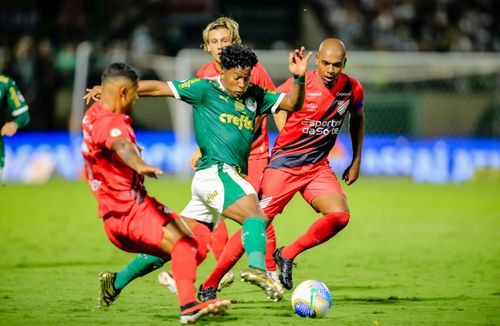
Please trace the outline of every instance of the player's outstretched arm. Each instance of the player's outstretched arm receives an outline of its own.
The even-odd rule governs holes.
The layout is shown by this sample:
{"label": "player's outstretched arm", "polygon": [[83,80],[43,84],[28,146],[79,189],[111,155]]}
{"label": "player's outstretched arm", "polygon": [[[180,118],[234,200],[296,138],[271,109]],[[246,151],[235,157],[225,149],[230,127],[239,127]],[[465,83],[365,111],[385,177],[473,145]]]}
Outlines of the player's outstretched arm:
{"label": "player's outstretched arm", "polygon": [[279,109],[292,112],[298,110],[302,107],[305,93],[305,74],[307,70],[308,62],[312,55],[311,51],[305,56],[305,48],[302,46],[300,50],[296,49],[289,54],[289,71],[293,74],[294,78],[294,83],[292,88],[288,94],[284,97],[280,104]]}
{"label": "player's outstretched arm", "polygon": [[358,179],[360,171],[361,157],[362,145],[364,137],[365,122],[364,111],[362,107],[361,109],[356,112],[351,112],[350,115],[350,127],[349,127],[351,139],[353,156],[351,164],[347,167],[343,174],[343,179],[347,185],[354,183]]}
{"label": "player's outstretched arm", "polygon": [[147,163],[143,161],[139,154],[139,150],[136,145],[129,140],[121,138],[113,142],[112,146],[112,150],[121,158],[124,163],[141,175],[156,178],[164,173],[162,170],[156,167],[148,165]]}
{"label": "player's outstretched arm", "polygon": [[[169,96],[174,97],[173,93],[167,83],[167,82],[155,80],[145,80],[139,81],[138,90],[138,96]],[[95,101],[99,101],[101,96],[102,89],[101,85],[97,85],[91,88],[86,89],[87,93],[83,98],[88,106],[91,100]]]}
{"label": "player's outstretched arm", "polygon": [[173,97],[174,95],[172,91],[168,85],[166,81],[150,80],[139,80],[138,96],[166,96]]}

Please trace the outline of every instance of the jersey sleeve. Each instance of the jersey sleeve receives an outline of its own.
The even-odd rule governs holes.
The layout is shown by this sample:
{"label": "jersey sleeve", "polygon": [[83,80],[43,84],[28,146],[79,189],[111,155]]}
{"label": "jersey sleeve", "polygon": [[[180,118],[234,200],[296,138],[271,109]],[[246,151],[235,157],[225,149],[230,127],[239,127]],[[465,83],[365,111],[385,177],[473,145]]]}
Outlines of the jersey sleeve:
{"label": "jersey sleeve", "polygon": [[263,103],[262,102],[261,106],[260,114],[266,114],[275,113],[285,95],[284,93],[277,92],[263,88],[262,87],[263,93],[262,99]]}
{"label": "jersey sleeve", "polygon": [[259,63],[257,63],[257,65],[253,68],[250,80],[253,84],[258,85],[264,88],[270,89],[271,90],[275,90],[275,86],[272,80],[267,72],[263,66]]}
{"label": "jersey sleeve", "polygon": [[114,142],[119,139],[125,139],[133,141],[134,137],[132,128],[123,120],[123,116],[118,116],[110,118],[104,118],[97,122],[96,126],[94,122],[94,130],[93,139],[95,143],[108,149],[111,150]]}
{"label": "jersey sleeve", "polygon": [[287,80],[276,89],[276,91],[281,92],[287,94],[289,93],[293,85],[293,80],[294,79],[290,78]]}
{"label": "jersey sleeve", "polygon": [[203,67],[199,69],[198,69],[195,75],[195,77],[199,79],[203,78]]}
{"label": "jersey sleeve", "polygon": [[353,94],[353,103],[349,110],[351,111],[349,112],[356,112],[362,109],[363,108],[364,96],[364,90],[360,82],[353,78],[351,80],[352,84]]}
{"label": "jersey sleeve", "polygon": [[201,102],[206,84],[206,80],[197,78],[192,78],[184,81],[169,81],[168,84],[174,94],[175,98],[179,99],[191,105],[196,104]]}
{"label": "jersey sleeve", "polygon": [[28,123],[30,119],[29,108],[23,96],[19,90],[15,82],[11,78],[8,83],[7,94],[7,105],[9,112],[13,118],[13,121],[17,124],[19,128],[25,127]]}

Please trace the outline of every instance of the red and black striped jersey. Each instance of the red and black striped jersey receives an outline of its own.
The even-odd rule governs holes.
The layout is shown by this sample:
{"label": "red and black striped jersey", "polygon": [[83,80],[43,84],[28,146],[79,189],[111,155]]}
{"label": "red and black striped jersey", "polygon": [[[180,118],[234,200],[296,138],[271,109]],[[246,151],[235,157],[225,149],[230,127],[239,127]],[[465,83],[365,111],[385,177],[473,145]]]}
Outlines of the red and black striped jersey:
{"label": "red and black striped jersey", "polygon": [[[306,72],[305,81],[305,99],[301,109],[288,115],[286,123],[277,138],[271,154],[271,158],[268,167],[273,168],[293,168],[302,166],[322,163],[327,160],[329,152],[333,147],[347,113],[363,109],[364,91],[359,81],[341,72],[336,83],[331,89],[326,88],[319,78],[317,70]],[[280,92],[288,93],[295,82],[292,77],[276,89]]]}

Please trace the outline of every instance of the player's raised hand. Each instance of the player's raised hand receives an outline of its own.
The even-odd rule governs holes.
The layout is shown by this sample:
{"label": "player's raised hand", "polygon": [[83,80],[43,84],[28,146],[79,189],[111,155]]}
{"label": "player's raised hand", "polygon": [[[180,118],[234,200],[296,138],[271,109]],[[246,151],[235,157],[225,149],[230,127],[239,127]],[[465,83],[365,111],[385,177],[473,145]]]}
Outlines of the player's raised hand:
{"label": "player's raised hand", "polygon": [[294,75],[300,76],[304,76],[307,70],[307,68],[308,62],[312,55],[312,52],[308,52],[306,56],[305,51],[305,47],[301,47],[299,51],[299,49],[295,49],[294,51],[289,54],[289,68],[290,72]]}
{"label": "player's raised hand", "polygon": [[158,179],[159,176],[163,174],[163,171],[160,169],[156,167],[148,165],[143,165],[145,166],[140,167],[137,169],[137,173],[138,173],[141,175],[153,178]]}
{"label": "player's raised hand", "polygon": [[90,100],[99,101],[101,93],[101,87],[102,86],[98,85],[90,89],[86,89],[87,93],[83,98],[85,101],[85,102],[87,106],[90,102]]}

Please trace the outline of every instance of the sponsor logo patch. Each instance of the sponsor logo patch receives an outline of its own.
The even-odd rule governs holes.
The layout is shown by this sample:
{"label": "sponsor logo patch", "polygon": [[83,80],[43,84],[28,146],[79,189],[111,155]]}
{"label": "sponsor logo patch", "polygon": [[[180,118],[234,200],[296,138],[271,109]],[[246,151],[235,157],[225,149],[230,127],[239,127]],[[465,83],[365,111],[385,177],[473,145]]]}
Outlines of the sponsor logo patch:
{"label": "sponsor logo patch", "polygon": [[248,130],[254,130],[252,120],[250,120],[248,116],[244,115],[240,116],[239,117],[231,114],[229,114],[224,113],[219,116],[219,121],[225,124],[233,124],[239,128],[240,130],[244,128]]}
{"label": "sponsor logo patch", "polygon": [[113,128],[110,132],[110,136],[115,137],[117,137],[121,135],[122,134],[121,130],[117,128]]}
{"label": "sponsor logo patch", "polygon": [[305,106],[308,111],[315,111],[318,106],[317,105],[313,103],[310,103]]}
{"label": "sponsor logo patch", "polygon": [[200,81],[200,79],[191,79],[193,80],[188,80],[179,85],[178,87],[182,89],[184,88],[188,88],[192,86],[191,85],[195,83]]}
{"label": "sponsor logo patch", "polygon": [[351,96],[352,93],[350,92],[338,92],[337,91],[336,96]]}
{"label": "sponsor logo patch", "polygon": [[249,97],[245,99],[245,104],[247,107],[251,112],[255,112],[257,108],[257,104],[254,98],[250,97]]}
{"label": "sponsor logo patch", "polygon": [[207,202],[209,202],[213,200],[214,200],[214,198],[218,195],[218,191],[216,190],[214,190],[214,191],[208,194],[207,197]]}
{"label": "sponsor logo patch", "polygon": [[322,96],[322,92],[309,92],[311,93],[306,93],[306,96],[314,97],[318,97]]}
{"label": "sponsor logo patch", "polygon": [[236,101],[234,102],[235,106],[235,110],[238,111],[244,111],[245,107],[245,106],[242,102],[238,101]]}

